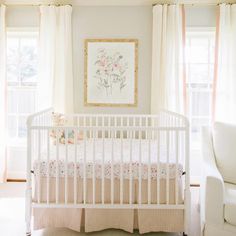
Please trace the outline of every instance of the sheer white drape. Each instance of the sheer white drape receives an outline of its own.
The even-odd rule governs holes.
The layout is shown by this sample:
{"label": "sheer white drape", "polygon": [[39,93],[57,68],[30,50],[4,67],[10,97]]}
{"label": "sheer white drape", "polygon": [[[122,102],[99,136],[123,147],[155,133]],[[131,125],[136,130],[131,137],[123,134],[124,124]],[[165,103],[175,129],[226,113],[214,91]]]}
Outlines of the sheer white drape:
{"label": "sheer white drape", "polygon": [[215,81],[216,85],[215,98],[215,120],[221,121],[225,122],[236,123],[236,4],[231,5],[227,4],[221,4],[219,11],[219,21],[217,34],[218,40],[218,54],[216,58],[216,64],[215,62],[216,70]]}
{"label": "sheer white drape", "polygon": [[4,5],[0,5],[0,182],[2,182],[5,180],[6,172],[6,121],[6,35],[5,18],[5,14],[6,8]]}
{"label": "sheer white drape", "polygon": [[72,36],[71,23],[72,7],[68,5],[64,6],[40,6],[40,28],[39,51],[39,68],[38,99],[38,109],[44,109],[52,106],[56,112],[70,113],[74,113],[73,90],[73,81],[72,48]]}
{"label": "sheer white drape", "polygon": [[151,113],[155,114],[161,109],[166,109],[178,112],[183,113],[185,108],[184,99],[185,89],[183,59],[183,38],[185,30],[184,27],[184,11],[182,6],[176,5],[157,5],[153,7],[153,37],[152,60],[152,75],[151,98]]}

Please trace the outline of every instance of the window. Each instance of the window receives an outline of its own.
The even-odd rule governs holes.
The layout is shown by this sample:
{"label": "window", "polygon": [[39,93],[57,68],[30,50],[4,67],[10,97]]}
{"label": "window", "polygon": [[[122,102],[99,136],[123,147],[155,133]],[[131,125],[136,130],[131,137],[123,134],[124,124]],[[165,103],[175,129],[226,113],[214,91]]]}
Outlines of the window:
{"label": "window", "polygon": [[36,31],[9,31],[7,37],[7,112],[8,134],[8,143],[17,145],[21,144],[25,144],[27,131],[26,124],[27,116],[35,111],[35,98],[37,82],[38,68],[38,36]]}
{"label": "window", "polygon": [[212,99],[214,68],[214,54],[215,38],[214,31],[188,31],[187,34],[187,42],[186,46],[187,58],[187,88],[189,100],[189,118],[191,126],[192,142],[194,148],[199,148],[200,131],[202,126],[209,125],[211,124],[212,116],[211,118],[212,110]]}
{"label": "window", "polygon": [[211,125],[212,117],[212,98],[213,86],[214,66],[215,32],[214,27],[213,29],[187,29],[186,39],[187,71],[187,87],[189,106],[188,108],[189,114],[188,113],[190,123],[191,131],[191,175],[196,176],[200,176],[200,139],[201,127]]}

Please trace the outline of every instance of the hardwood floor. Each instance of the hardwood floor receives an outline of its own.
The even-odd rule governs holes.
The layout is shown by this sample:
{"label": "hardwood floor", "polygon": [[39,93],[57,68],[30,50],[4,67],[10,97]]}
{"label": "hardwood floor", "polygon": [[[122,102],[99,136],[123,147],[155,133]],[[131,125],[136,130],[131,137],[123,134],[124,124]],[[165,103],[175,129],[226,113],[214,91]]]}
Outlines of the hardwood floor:
{"label": "hardwood floor", "polygon": [[[21,236],[25,235],[24,210],[24,201],[25,183],[7,183],[5,184],[0,184],[0,235],[7,236]],[[32,236],[95,236],[124,236],[139,235],[138,231],[136,231],[132,234],[119,230],[108,230],[97,232],[87,234],[82,232],[78,233],[64,228],[59,228],[57,229],[46,229],[34,231]],[[191,234],[188,236],[200,236],[200,230],[199,207],[199,187],[191,187],[192,199],[192,213]],[[144,236],[176,236],[180,234],[166,233],[149,233]]]}

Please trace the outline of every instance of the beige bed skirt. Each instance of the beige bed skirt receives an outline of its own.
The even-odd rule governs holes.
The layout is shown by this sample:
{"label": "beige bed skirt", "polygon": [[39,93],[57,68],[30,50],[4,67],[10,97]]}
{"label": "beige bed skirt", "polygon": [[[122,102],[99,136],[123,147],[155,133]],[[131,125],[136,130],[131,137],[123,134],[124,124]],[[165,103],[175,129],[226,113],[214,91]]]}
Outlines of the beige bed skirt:
{"label": "beige bed skirt", "polygon": [[[184,210],[170,209],[160,209],[156,210],[150,209],[143,210],[123,209],[89,209],[41,208],[35,208],[33,212],[34,216],[34,230],[49,227],[65,227],[79,232],[83,227],[86,232],[98,231],[110,228],[121,229],[132,233],[134,229],[138,229],[140,233],[155,232],[163,231],[166,232],[180,232],[184,231]],[[47,187],[47,178],[42,177],[40,181],[41,182],[40,201],[46,203],[47,195],[46,191]],[[175,196],[175,179],[170,179],[169,186],[169,204],[175,204],[176,201]],[[166,179],[160,179],[160,203],[162,204],[166,203]],[[83,180],[78,177],[77,184],[77,203],[83,203]],[[49,185],[50,183],[49,201],[55,203],[55,195],[56,189],[55,178],[50,178]],[[120,181],[116,178],[114,181],[114,203],[120,203]],[[73,178],[68,178],[68,201],[69,203],[74,201],[74,186]],[[137,203],[139,189],[138,180],[133,180],[132,185],[132,199],[133,203]],[[151,203],[155,204],[157,201],[157,184],[156,180],[151,180]],[[111,180],[105,179],[104,187],[105,191],[105,203],[110,203]],[[123,197],[124,203],[129,203],[129,180],[125,179],[123,185]],[[59,202],[63,203],[65,199],[65,189],[64,178],[60,178],[59,193]],[[147,203],[148,187],[148,180],[142,180],[142,203]],[[92,180],[88,178],[87,182],[86,199],[87,203],[92,203]],[[96,178],[96,203],[101,203],[101,180]],[[181,178],[178,182],[178,203],[183,203]],[[37,191],[35,191],[35,200],[37,200]],[[37,190],[37,180],[35,186],[35,190]]]}

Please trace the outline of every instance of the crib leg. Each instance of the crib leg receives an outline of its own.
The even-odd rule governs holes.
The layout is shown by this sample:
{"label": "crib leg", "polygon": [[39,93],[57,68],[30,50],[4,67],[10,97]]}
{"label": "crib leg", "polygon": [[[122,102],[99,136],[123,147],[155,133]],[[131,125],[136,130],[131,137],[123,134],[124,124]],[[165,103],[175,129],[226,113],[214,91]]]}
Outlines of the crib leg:
{"label": "crib leg", "polygon": [[31,236],[31,207],[32,199],[31,197],[32,191],[31,189],[27,189],[26,192],[25,210],[25,214],[26,230],[26,236]]}
{"label": "crib leg", "polygon": [[184,218],[184,231],[183,236],[189,235],[190,233],[191,217],[191,195],[189,187],[187,187],[187,189],[185,191],[185,195],[184,199],[185,203]]}

